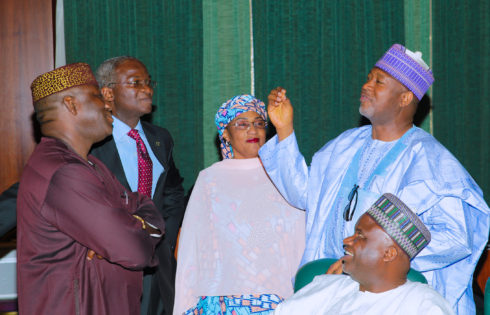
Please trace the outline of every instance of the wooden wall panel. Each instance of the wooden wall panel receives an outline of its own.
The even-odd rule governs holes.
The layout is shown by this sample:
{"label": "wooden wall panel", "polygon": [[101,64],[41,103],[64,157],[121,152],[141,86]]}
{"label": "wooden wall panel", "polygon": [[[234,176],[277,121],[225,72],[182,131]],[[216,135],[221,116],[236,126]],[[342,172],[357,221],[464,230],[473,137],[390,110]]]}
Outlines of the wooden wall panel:
{"label": "wooden wall panel", "polygon": [[30,83],[38,75],[54,68],[53,35],[53,0],[0,0],[0,80],[1,84],[0,95],[0,193],[18,180],[22,170],[35,145],[32,116],[33,110],[30,88]]}

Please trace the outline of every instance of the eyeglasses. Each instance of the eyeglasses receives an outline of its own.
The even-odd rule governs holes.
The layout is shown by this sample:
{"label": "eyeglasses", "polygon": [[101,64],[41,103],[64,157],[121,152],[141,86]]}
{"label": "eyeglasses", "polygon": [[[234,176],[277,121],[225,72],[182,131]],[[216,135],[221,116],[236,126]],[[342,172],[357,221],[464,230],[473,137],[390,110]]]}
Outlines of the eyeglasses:
{"label": "eyeglasses", "polygon": [[132,88],[134,88],[139,89],[144,87],[147,86],[153,89],[157,86],[157,82],[150,79],[151,80],[136,80],[129,82],[124,82],[118,83],[120,82],[115,82],[109,83],[109,85],[114,84],[128,85],[129,86]]}
{"label": "eyeglasses", "polygon": [[255,121],[251,122],[246,119],[239,119],[231,126],[233,126],[240,130],[249,130],[252,124],[253,124],[255,128],[260,129],[265,129],[267,125],[267,123],[265,120],[261,119],[253,120]]}
{"label": "eyeglasses", "polygon": [[[359,186],[355,183],[354,186],[350,193],[349,192],[348,198],[349,202],[344,209],[343,216],[344,220],[349,221],[351,221],[353,217],[357,205],[358,195],[358,190]],[[354,204],[353,202],[352,202],[354,198],[355,198]]]}

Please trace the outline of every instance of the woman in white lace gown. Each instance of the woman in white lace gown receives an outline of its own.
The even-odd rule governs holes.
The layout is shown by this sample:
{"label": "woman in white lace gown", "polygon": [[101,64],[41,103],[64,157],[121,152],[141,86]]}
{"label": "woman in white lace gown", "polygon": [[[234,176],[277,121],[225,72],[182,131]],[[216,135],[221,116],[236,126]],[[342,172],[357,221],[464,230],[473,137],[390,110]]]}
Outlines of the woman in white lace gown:
{"label": "woman in white lace gown", "polygon": [[279,302],[293,294],[292,280],[298,267],[304,248],[304,212],[289,205],[280,194],[267,176],[258,157],[258,150],[265,142],[267,119],[264,103],[250,95],[239,95],[222,104],[216,116],[216,123],[220,137],[223,160],[200,172],[189,201],[181,231],[179,243],[174,314],[247,314],[269,314]]}

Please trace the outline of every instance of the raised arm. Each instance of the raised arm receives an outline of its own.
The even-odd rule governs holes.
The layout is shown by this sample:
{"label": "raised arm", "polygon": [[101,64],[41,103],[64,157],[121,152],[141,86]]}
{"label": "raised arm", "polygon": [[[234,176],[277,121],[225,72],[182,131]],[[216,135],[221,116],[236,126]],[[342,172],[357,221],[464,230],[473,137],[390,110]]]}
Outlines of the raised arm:
{"label": "raised arm", "polygon": [[293,109],[289,100],[286,96],[286,90],[280,87],[272,90],[269,96],[268,114],[277,131],[277,135],[268,141],[259,151],[260,158],[266,171],[273,182],[280,192],[290,204],[300,209],[306,208],[309,171],[305,161],[298,148],[293,130]]}
{"label": "raised arm", "polygon": [[268,97],[268,114],[270,119],[276,130],[278,137],[278,141],[282,141],[293,133],[293,108],[289,100],[286,96],[286,90],[281,87],[277,87],[271,91]]}

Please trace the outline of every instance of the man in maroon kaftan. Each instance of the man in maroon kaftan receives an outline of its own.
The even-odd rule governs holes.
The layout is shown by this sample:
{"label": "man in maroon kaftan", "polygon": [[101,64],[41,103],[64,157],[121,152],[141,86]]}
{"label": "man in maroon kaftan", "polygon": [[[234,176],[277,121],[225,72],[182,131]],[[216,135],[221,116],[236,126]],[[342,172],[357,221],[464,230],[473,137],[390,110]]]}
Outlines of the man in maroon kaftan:
{"label": "man in maroon kaftan", "polygon": [[[18,281],[19,313],[27,314],[139,314],[142,287],[142,268],[158,264],[153,254],[164,229],[164,222],[149,198],[126,190],[117,180],[102,162],[88,154],[91,144],[110,134],[112,118],[101,98],[92,74],[89,68],[76,85],[71,77],[65,77],[62,83],[68,86],[61,90],[79,101],[71,103],[63,96],[61,106],[49,104],[34,105],[44,135],[26,165],[20,183],[18,198]],[[66,76],[66,69],[61,73],[54,69],[55,77],[43,78],[48,81],[59,80],[59,76]],[[65,66],[69,71],[71,66],[78,72],[71,75],[79,75],[85,63]],[[56,106],[58,114],[49,116],[50,106]],[[35,104],[37,99],[35,81],[32,88]],[[44,106],[48,111],[37,110]],[[73,86],[78,87],[72,94]],[[57,85],[50,83],[49,88]],[[49,96],[51,92],[42,92]]]}

